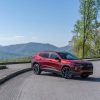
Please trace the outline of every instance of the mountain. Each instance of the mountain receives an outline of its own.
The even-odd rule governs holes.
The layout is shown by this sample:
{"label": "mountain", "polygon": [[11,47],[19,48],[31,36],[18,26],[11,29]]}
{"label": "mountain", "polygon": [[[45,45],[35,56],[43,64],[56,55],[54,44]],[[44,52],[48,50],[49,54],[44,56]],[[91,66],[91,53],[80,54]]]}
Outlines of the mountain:
{"label": "mountain", "polygon": [[4,46],[0,46],[0,60],[9,59],[13,59],[21,57],[32,56],[35,52],[44,51],[50,50],[55,51],[67,51],[72,52],[72,47],[70,46],[61,47],[57,47],[53,45],[49,44],[37,43],[30,42],[30,43],[23,44],[19,44]]}

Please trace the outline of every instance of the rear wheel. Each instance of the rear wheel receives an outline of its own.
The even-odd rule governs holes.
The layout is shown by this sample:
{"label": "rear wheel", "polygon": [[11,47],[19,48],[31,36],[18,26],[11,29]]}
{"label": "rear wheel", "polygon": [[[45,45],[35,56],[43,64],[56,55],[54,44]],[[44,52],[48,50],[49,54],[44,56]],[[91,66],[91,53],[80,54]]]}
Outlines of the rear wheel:
{"label": "rear wheel", "polygon": [[72,77],[72,72],[70,68],[68,67],[63,67],[61,73],[62,73],[62,77],[67,79],[71,79]]}
{"label": "rear wheel", "polygon": [[79,76],[84,79],[89,77],[90,76],[86,74],[83,74]]}
{"label": "rear wheel", "polygon": [[39,64],[35,63],[37,64],[34,64],[32,68],[33,68],[33,70],[34,74],[38,75],[41,74],[41,70]]}

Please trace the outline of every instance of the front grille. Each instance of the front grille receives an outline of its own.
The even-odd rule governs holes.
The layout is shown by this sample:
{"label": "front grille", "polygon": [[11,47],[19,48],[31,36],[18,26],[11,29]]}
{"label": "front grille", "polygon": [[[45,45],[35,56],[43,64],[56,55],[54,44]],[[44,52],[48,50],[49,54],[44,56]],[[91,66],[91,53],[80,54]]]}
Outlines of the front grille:
{"label": "front grille", "polygon": [[93,70],[93,65],[91,64],[82,64],[83,68],[82,66],[82,70]]}

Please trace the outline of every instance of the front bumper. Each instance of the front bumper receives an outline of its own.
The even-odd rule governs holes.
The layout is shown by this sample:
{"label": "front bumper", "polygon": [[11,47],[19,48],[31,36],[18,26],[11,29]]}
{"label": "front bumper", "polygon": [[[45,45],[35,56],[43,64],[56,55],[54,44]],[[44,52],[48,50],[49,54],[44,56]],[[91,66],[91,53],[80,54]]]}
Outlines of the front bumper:
{"label": "front bumper", "polygon": [[80,75],[84,74],[91,75],[93,74],[93,71],[85,71],[81,70],[83,71],[75,71],[74,70],[73,75]]}
{"label": "front bumper", "polygon": [[93,65],[92,64],[88,65],[84,64],[86,65],[82,65],[83,67],[76,66],[73,71],[73,74],[78,75],[87,74],[88,75],[92,75],[93,73]]}

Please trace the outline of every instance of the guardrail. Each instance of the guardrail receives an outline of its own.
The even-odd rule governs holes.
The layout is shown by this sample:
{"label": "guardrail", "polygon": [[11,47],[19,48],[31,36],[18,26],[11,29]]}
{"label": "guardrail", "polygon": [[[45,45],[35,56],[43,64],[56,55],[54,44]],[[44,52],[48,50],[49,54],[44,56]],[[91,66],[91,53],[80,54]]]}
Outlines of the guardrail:
{"label": "guardrail", "polygon": [[28,62],[10,62],[4,63],[0,63],[0,65],[4,65],[15,64],[22,64],[27,63],[31,63],[31,61],[26,61]]}
{"label": "guardrail", "polygon": [[99,61],[100,59],[100,58],[86,58],[83,60],[94,61]]}

